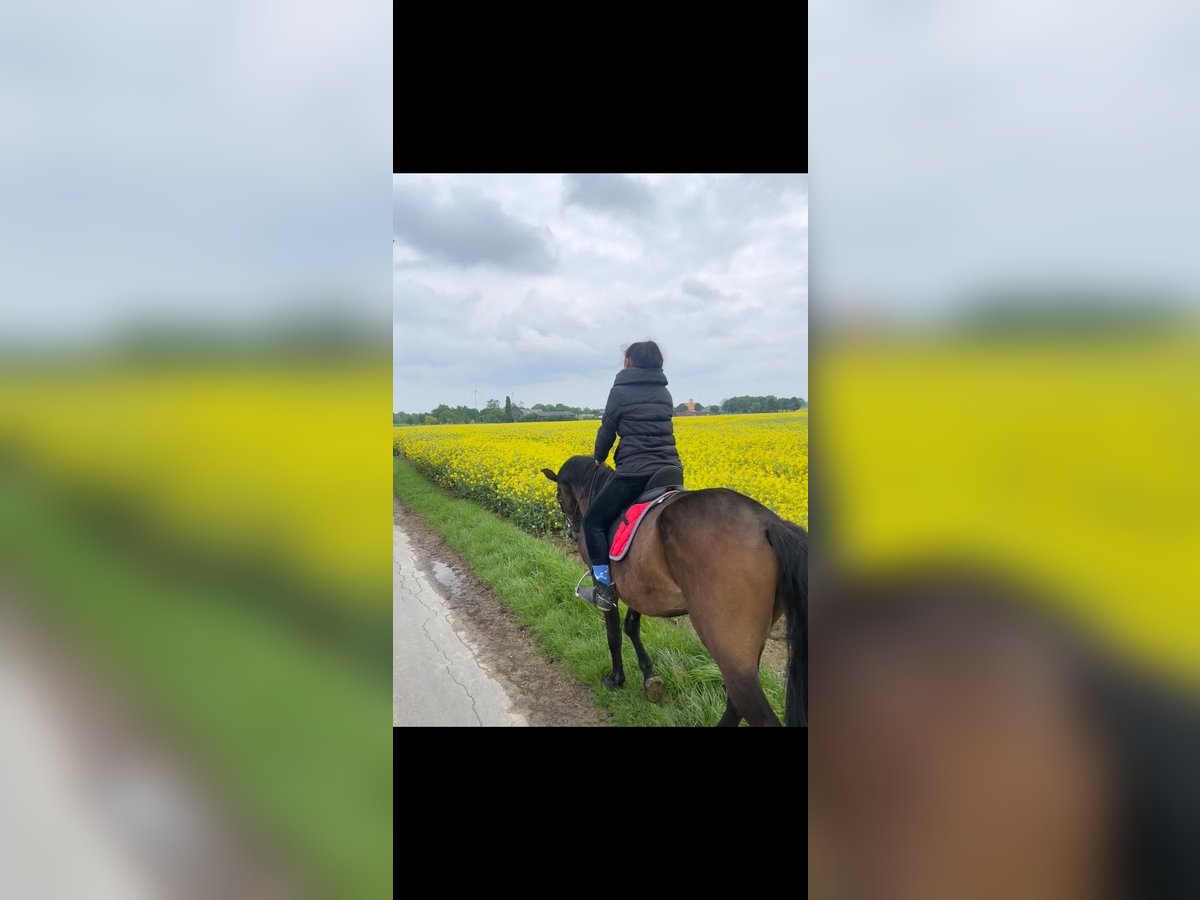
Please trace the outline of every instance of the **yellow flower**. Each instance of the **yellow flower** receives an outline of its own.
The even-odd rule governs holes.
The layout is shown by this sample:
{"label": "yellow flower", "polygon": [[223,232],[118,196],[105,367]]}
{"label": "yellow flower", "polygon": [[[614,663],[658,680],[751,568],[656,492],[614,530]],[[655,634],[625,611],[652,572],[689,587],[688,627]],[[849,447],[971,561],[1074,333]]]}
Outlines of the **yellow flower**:
{"label": "yellow flower", "polygon": [[[560,513],[553,484],[542,475],[542,467],[556,469],[571,455],[591,455],[597,424],[593,421],[394,428],[394,446],[434,481],[513,519],[528,531],[545,532],[559,528]],[[689,489],[727,487],[754,498],[783,517],[808,527],[808,410],[789,413],[675,419],[675,434]]]}

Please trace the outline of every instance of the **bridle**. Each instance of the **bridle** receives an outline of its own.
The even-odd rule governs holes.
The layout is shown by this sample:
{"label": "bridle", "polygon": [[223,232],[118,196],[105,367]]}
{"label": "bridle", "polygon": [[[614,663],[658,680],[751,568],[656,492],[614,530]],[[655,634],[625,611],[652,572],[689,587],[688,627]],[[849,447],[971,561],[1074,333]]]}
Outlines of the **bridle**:
{"label": "bridle", "polygon": [[566,528],[566,532],[570,540],[573,542],[577,541],[582,525],[582,517],[577,514],[578,521],[574,519],[568,514],[564,505],[560,502],[560,510],[563,516]]}
{"label": "bridle", "polygon": [[[564,504],[560,500],[560,510],[563,515],[569,539],[573,542],[577,541],[582,527],[582,521],[583,515],[579,508],[579,504],[576,500],[576,515],[574,519],[568,513]],[[587,495],[590,500],[594,495],[595,481],[604,467],[596,466],[590,481]]]}

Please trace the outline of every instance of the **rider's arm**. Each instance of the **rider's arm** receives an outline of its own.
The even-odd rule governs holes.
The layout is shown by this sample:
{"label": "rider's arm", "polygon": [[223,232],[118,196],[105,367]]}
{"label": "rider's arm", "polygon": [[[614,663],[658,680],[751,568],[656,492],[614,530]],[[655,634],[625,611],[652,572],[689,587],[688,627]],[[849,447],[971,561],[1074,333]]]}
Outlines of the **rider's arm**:
{"label": "rider's arm", "polygon": [[615,385],[610,392],[600,428],[597,434],[594,451],[594,456],[598,463],[603,464],[616,438],[616,430],[619,418],[619,402],[617,389]]}

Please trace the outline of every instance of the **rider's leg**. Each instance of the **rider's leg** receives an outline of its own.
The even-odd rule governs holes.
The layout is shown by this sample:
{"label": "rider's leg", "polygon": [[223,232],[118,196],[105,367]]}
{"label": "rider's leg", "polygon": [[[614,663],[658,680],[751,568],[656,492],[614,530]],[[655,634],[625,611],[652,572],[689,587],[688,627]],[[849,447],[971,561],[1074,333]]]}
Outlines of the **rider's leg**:
{"label": "rider's leg", "polygon": [[592,568],[594,589],[581,588],[577,593],[580,597],[604,610],[612,609],[615,604],[615,593],[613,589],[609,569],[607,531],[610,524],[644,489],[648,476],[624,477],[619,474],[609,479],[590,503],[583,520],[585,540]]}

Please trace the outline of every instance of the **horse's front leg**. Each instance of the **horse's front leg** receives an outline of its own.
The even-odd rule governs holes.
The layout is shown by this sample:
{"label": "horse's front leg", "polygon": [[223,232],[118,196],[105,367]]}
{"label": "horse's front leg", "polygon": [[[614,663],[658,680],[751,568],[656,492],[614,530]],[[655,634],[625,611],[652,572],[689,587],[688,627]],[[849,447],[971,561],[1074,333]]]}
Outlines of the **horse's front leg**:
{"label": "horse's front leg", "polygon": [[612,671],[602,679],[603,685],[611,690],[622,687],[625,681],[622,659],[622,635],[619,608],[615,606],[604,613],[609,648],[612,659]]}
{"label": "horse's front leg", "polygon": [[640,636],[640,629],[641,613],[629,608],[625,618],[624,631],[630,638],[636,653],[639,667],[643,675],[645,695],[650,702],[658,702],[662,698],[664,690],[664,684],[661,678],[653,674],[652,661],[642,643]]}

